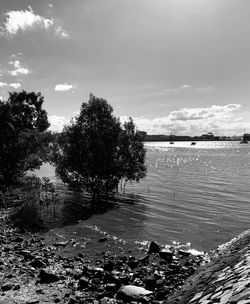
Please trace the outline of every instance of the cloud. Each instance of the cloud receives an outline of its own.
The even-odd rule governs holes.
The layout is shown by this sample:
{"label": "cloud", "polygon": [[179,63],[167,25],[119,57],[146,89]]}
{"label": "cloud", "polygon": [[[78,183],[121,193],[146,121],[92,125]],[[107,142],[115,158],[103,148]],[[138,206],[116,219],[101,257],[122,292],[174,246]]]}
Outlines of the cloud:
{"label": "cloud", "polygon": [[63,30],[62,27],[60,27],[60,26],[56,28],[55,31],[56,35],[59,36],[63,37],[64,38],[68,38],[69,37],[68,33],[65,33],[67,32]]}
{"label": "cloud", "polygon": [[69,91],[77,87],[78,86],[70,84],[64,83],[66,84],[57,84],[54,89],[56,91],[60,91],[62,92]]}
{"label": "cloud", "polygon": [[62,131],[63,127],[69,123],[69,120],[62,116],[52,115],[48,117],[48,119],[50,123],[50,128],[48,128],[52,131],[60,131],[58,132]]}
{"label": "cloud", "polygon": [[5,82],[0,82],[0,87],[4,87],[9,85]]}
{"label": "cloud", "polygon": [[13,60],[15,61],[10,61],[9,63],[11,66],[12,64],[15,69],[10,71],[9,72],[11,76],[26,75],[30,74],[32,71],[27,68],[23,67],[20,62],[19,60]]}
{"label": "cloud", "polygon": [[[53,29],[56,35],[60,36],[64,38],[68,37],[68,34],[63,30],[61,26],[57,26],[54,21],[54,19],[49,19],[34,13],[30,5],[28,10],[24,10],[16,11],[12,10],[5,13],[5,21],[1,28],[1,34],[11,38],[20,32],[25,32],[31,30],[38,29],[48,31],[49,29]],[[52,8],[54,6],[50,5],[47,5]]]}
{"label": "cloud", "polygon": [[3,27],[3,31],[7,34],[11,36],[15,35],[16,34],[20,31],[24,31],[29,30],[36,28],[41,28],[39,29],[47,30],[51,27],[52,27],[54,23],[53,19],[48,19],[43,17],[39,15],[34,14],[34,13],[31,7],[29,7],[29,10],[11,11],[6,12],[5,15],[6,19]]}
{"label": "cloud", "polygon": [[[241,121],[239,116],[235,117],[234,114],[240,109],[241,105],[237,104],[230,104],[223,106],[215,105],[205,108],[186,108],[171,112],[166,116],[150,119],[142,117],[134,118],[134,121],[139,130],[145,131],[149,134],[170,134],[171,132],[176,135],[191,135],[189,136],[200,135],[209,132],[219,135],[226,135],[241,134],[243,129],[250,129],[250,123],[247,124]],[[129,117],[124,116],[119,118],[122,122],[127,120]]]}
{"label": "cloud", "polygon": [[23,86],[19,83],[10,83],[9,86],[15,88],[13,89],[17,89]]}
{"label": "cloud", "polygon": [[187,121],[188,120],[197,120],[210,118],[217,117],[215,118],[230,117],[231,113],[237,110],[242,106],[238,104],[227,104],[229,105],[222,106],[214,105],[208,108],[183,108],[177,111],[174,111],[169,114],[169,118],[174,121],[179,120]]}
{"label": "cloud", "polygon": [[27,68],[22,68],[24,67],[20,68],[10,71],[10,75],[12,76],[25,75],[29,74],[32,72]]}

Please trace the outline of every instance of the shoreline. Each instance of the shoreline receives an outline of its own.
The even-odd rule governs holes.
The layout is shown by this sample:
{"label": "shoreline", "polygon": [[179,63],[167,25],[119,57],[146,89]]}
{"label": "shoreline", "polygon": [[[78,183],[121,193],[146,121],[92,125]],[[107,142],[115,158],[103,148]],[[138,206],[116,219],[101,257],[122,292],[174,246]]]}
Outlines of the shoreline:
{"label": "shoreline", "polygon": [[[84,252],[75,257],[63,257],[58,250],[67,244],[60,241],[54,244],[54,248],[46,244],[43,236],[36,233],[24,233],[15,228],[6,215],[0,218],[1,242],[0,269],[3,274],[1,278],[1,287],[0,302],[9,304],[18,302],[30,304],[39,303],[84,303],[126,303],[133,300],[142,303],[188,303],[192,295],[197,294],[197,287],[202,286],[198,281],[209,273],[215,274],[218,269],[222,270],[222,260],[231,260],[230,252],[236,252],[237,248],[247,246],[250,242],[250,230],[244,232],[208,255],[204,256],[194,256],[189,252],[176,247],[170,246],[164,248],[151,241],[149,252],[139,253],[137,257],[130,255],[113,256],[103,251],[100,258],[94,261],[86,260]],[[143,288],[145,295],[128,294],[122,288],[126,285]],[[232,261],[240,261],[241,255]],[[190,303],[204,303],[194,300]],[[105,238],[99,242],[106,242]],[[203,289],[209,287],[203,285]]]}

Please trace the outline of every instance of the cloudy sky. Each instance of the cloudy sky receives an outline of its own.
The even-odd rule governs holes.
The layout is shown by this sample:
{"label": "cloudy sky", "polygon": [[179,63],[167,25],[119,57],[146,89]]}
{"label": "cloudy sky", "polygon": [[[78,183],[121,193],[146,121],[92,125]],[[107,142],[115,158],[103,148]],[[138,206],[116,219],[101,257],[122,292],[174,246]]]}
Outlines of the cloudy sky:
{"label": "cloudy sky", "polygon": [[44,107],[47,111],[51,122],[51,130],[61,129],[79,109],[82,102],[88,100],[89,93],[105,98],[113,106],[115,115],[120,116],[122,120],[131,115],[140,129],[152,134],[180,134],[197,135],[206,132],[213,132],[218,135],[241,135],[244,131],[250,133],[250,0],[244,0],[47,0],[0,0],[0,96],[4,101],[11,90],[41,91],[45,98]]}

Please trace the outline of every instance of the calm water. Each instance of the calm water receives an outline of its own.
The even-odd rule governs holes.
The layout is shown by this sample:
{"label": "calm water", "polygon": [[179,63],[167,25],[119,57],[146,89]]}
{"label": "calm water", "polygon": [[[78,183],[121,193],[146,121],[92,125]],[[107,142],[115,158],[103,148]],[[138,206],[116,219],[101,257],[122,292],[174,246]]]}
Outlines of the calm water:
{"label": "calm water", "polygon": [[[101,246],[112,246],[110,242],[105,245],[99,243],[98,239],[106,234],[120,248],[134,249],[144,244],[148,241],[155,240],[162,244],[168,244],[174,241],[183,243],[190,242],[193,248],[207,251],[228,240],[245,230],[249,228],[250,208],[250,145],[239,144],[239,142],[197,142],[196,146],[191,146],[189,142],[177,142],[172,145],[167,142],[160,142],[156,143],[146,143],[148,175],[141,183],[129,184],[126,189],[126,202],[119,201],[101,204],[100,208],[90,208],[88,197],[70,191],[57,181],[60,192],[60,202],[46,207],[39,206],[34,212],[36,216],[39,216],[44,226],[50,229],[45,236],[49,239],[56,235],[60,238],[74,239],[73,246],[63,250],[74,251],[88,250],[93,251],[99,251]],[[40,176],[48,176],[56,181],[53,167],[45,164],[36,174]]]}

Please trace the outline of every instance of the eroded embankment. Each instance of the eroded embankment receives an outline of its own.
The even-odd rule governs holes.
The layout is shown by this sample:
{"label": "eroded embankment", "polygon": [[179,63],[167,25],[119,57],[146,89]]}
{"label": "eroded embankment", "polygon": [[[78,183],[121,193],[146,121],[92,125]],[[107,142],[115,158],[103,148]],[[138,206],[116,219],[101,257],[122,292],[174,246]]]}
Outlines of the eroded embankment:
{"label": "eroded embankment", "polygon": [[211,259],[211,262],[197,271],[195,275],[189,278],[181,290],[165,302],[169,304],[176,303],[206,304],[215,303],[225,304],[230,303],[245,304],[250,303],[250,230],[247,230],[227,243],[220,246],[214,253]]}

